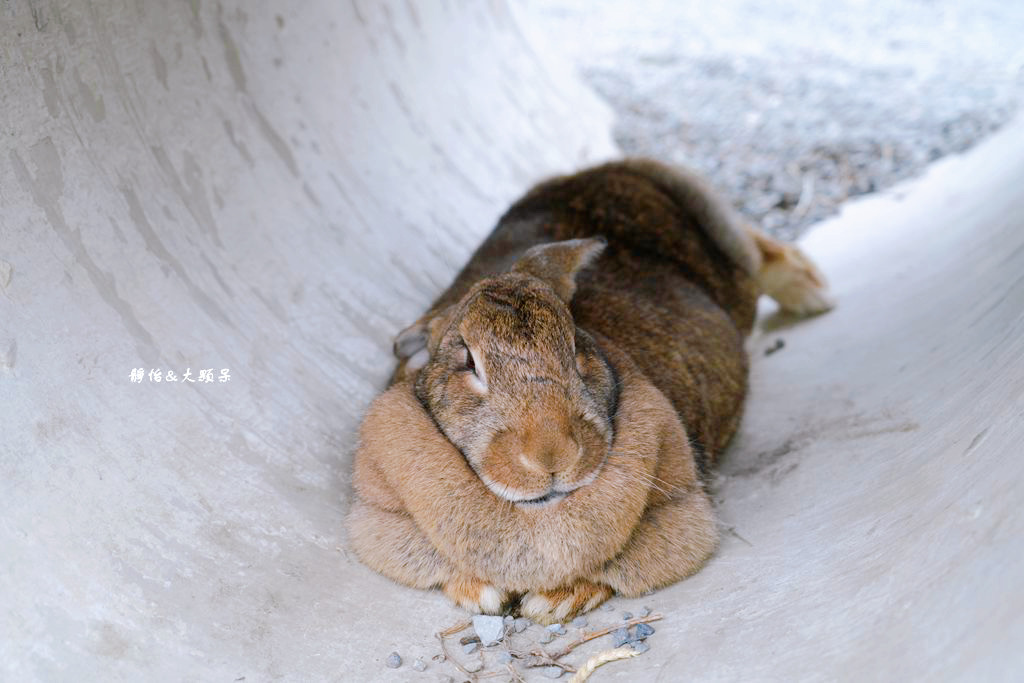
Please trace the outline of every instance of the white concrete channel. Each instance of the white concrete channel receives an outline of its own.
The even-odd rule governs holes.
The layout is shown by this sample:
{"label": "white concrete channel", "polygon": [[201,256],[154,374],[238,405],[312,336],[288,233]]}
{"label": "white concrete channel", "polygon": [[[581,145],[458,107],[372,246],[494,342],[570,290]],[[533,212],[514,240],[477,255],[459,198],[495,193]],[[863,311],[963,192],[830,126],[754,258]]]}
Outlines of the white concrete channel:
{"label": "white concrete channel", "polygon": [[[573,76],[527,41],[505,3],[338,2],[21,0],[0,5],[0,680],[295,681],[437,680],[456,671],[430,659],[438,650],[432,633],[464,617],[439,594],[397,587],[359,564],[346,549],[343,527],[354,426],[391,371],[390,339],[440,291],[510,200],[542,176],[613,156],[608,112]],[[900,190],[854,205],[806,240],[832,280],[840,307],[829,315],[791,327],[769,313],[752,341],[753,387],[742,431],[722,467],[715,491],[726,532],[718,555],[698,576],[640,601],[615,600],[621,610],[648,604],[665,615],[646,655],[602,668],[592,680],[1019,680],[1024,670],[1024,127],[1018,124]],[[390,651],[430,662],[426,673],[383,667]]]}

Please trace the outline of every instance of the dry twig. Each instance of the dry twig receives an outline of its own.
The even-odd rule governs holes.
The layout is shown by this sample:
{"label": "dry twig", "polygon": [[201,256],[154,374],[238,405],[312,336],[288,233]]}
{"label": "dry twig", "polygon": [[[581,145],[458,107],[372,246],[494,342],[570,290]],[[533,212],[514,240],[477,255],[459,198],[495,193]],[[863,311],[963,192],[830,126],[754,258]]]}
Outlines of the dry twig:
{"label": "dry twig", "polygon": [[567,654],[580,645],[591,640],[611,633],[619,628],[633,626],[637,624],[650,622],[660,620],[664,618],[661,613],[654,613],[644,617],[638,617],[604,629],[584,634],[557,652],[549,655],[545,654],[554,660],[559,659]]}
{"label": "dry twig", "polygon": [[525,680],[512,663],[506,665],[509,673],[512,677],[512,679],[518,683],[526,683]]}
{"label": "dry twig", "polygon": [[438,635],[442,637],[449,637],[469,628],[472,624],[472,620],[465,620],[467,621],[460,622],[440,632]]}
{"label": "dry twig", "polygon": [[591,657],[570,680],[569,683],[582,683],[587,680],[592,673],[600,666],[606,663],[618,660],[630,658],[637,656],[642,653],[625,646],[614,649],[603,651]]}
{"label": "dry twig", "polygon": [[797,203],[793,211],[793,217],[798,220],[802,218],[810,208],[814,197],[814,178],[810,173],[803,177],[801,192]]}
{"label": "dry twig", "polygon": [[441,646],[442,652],[447,661],[451,662],[459,671],[468,677],[472,681],[478,680],[477,675],[463,667],[458,661],[451,657],[445,642],[446,633],[450,635],[459,632],[468,626],[469,622],[467,622],[467,626],[463,626],[457,630],[452,630],[456,627],[452,627],[436,634]]}
{"label": "dry twig", "polygon": [[537,648],[530,652],[530,656],[526,659],[525,666],[528,668],[533,668],[545,666],[556,666],[570,673],[575,673],[576,669],[572,666],[558,661],[541,648]]}

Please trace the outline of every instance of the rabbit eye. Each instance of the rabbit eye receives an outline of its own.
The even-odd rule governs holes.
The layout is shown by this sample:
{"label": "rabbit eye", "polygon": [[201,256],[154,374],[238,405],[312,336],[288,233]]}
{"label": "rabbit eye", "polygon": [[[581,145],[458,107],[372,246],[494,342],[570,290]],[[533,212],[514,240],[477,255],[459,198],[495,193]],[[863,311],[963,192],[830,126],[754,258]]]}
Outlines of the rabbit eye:
{"label": "rabbit eye", "polygon": [[484,372],[484,368],[479,366],[471,350],[463,342],[463,350],[464,354],[462,371],[467,372],[465,378],[472,390],[478,393],[483,394],[487,392],[487,380]]}
{"label": "rabbit eye", "polygon": [[463,359],[464,357],[463,364],[465,369],[471,372],[475,375],[478,374],[477,367],[474,356],[465,343],[463,343],[462,347]]}

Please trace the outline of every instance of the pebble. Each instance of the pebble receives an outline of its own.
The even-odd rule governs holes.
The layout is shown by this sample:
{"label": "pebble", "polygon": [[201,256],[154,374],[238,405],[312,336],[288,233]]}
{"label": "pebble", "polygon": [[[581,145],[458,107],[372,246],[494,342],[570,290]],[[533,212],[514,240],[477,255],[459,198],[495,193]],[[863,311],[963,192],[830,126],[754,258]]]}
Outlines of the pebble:
{"label": "pebble", "polygon": [[478,672],[483,669],[484,665],[481,660],[475,660],[464,663],[463,666],[468,672],[473,673]]}
{"label": "pebble", "polygon": [[506,615],[503,619],[503,622],[506,627],[509,627],[513,625],[515,621],[514,617],[510,615]]}
{"label": "pebble", "polygon": [[483,645],[491,645],[500,641],[504,634],[504,622],[502,617],[498,616],[481,615],[477,615],[472,618],[473,629],[479,637]]}
{"label": "pebble", "polygon": [[641,612],[640,613],[640,617],[644,618],[650,615],[652,611],[648,606],[644,606]]}
{"label": "pebble", "polygon": [[480,644],[476,642],[471,642],[463,645],[462,647],[464,654],[471,654],[476,651]]}
{"label": "pebble", "polygon": [[550,631],[545,630],[539,639],[540,644],[547,644],[551,642],[555,639],[555,634]]}
{"label": "pebble", "polygon": [[522,617],[514,619],[514,629],[516,633],[520,633],[526,630],[530,626],[531,622],[529,619]]}
{"label": "pebble", "polygon": [[546,677],[552,679],[556,679],[561,677],[564,671],[561,667],[555,666],[549,666],[541,668],[541,673]]}
{"label": "pebble", "polygon": [[413,661],[412,668],[419,672],[425,671],[427,667],[426,663],[420,658],[418,658]]}
{"label": "pebble", "polygon": [[546,630],[547,630],[556,635],[563,635],[566,633],[566,629],[564,625],[560,623],[547,625]]}
{"label": "pebble", "polygon": [[588,622],[587,618],[584,616],[579,616],[574,618],[571,623],[573,627],[578,628],[583,628],[587,626]]}
{"label": "pebble", "polygon": [[612,632],[613,642],[613,647],[620,647],[631,640],[631,636],[627,627],[621,627]]}
{"label": "pebble", "polygon": [[613,605],[609,603],[607,603],[601,608],[605,611],[612,611],[615,609]]}
{"label": "pebble", "polygon": [[397,652],[392,652],[387,656],[385,663],[387,667],[395,669],[399,668],[402,664],[402,660],[400,656]]}
{"label": "pebble", "polygon": [[638,653],[642,653],[646,652],[650,649],[650,645],[645,641],[639,641],[631,643],[632,649]]}
{"label": "pebble", "polygon": [[642,623],[637,625],[636,630],[636,635],[638,639],[642,639],[652,635],[656,630],[648,624]]}
{"label": "pebble", "polygon": [[498,652],[497,659],[498,663],[503,665],[511,663],[514,657],[509,652],[505,651]]}
{"label": "pebble", "polygon": [[622,618],[625,622],[626,621],[633,619],[633,615],[632,612],[626,611],[622,613]]}

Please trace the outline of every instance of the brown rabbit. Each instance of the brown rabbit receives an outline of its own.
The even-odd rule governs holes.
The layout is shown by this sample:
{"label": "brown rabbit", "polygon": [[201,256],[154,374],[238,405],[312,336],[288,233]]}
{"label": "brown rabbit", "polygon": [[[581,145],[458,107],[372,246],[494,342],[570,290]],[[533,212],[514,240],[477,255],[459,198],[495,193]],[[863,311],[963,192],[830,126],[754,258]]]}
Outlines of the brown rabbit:
{"label": "brown rabbit", "polygon": [[694,177],[650,160],[627,160],[541,183],[513,206],[431,310],[395,340],[400,363],[392,387],[373,403],[362,426],[354,473],[355,499],[348,522],[355,553],[369,566],[402,583],[421,588],[439,587],[466,609],[495,613],[512,608],[541,623],[563,621],[598,605],[615,592],[633,597],[697,572],[716,547],[717,529],[702,478],[737,428],[746,389],[748,363],[743,344],[753,322],[758,294],[767,292],[786,310],[805,315],[830,308],[823,277],[800,251],[745,226]]}

